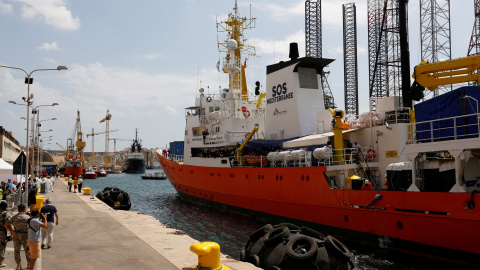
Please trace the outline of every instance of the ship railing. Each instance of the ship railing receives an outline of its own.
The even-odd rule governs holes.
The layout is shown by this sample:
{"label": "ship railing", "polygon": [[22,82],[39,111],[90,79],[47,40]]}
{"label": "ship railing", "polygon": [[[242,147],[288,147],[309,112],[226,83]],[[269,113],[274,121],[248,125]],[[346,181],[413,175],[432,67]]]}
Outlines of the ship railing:
{"label": "ship railing", "polygon": [[409,137],[407,143],[409,144],[413,144],[451,140],[456,140],[480,137],[480,113],[476,113],[472,114],[458,116],[438,119],[409,124]]}
{"label": "ship railing", "polygon": [[178,155],[170,154],[169,156],[169,160],[174,161],[178,163],[180,163],[184,161],[184,156],[182,155]]}
{"label": "ship railing", "polygon": [[327,159],[319,160],[318,163],[319,166],[331,166],[338,165],[355,164],[358,162],[366,162],[364,161],[373,162],[378,162],[378,157],[375,149],[368,147],[360,147],[361,154],[357,148],[350,148],[336,149],[332,150],[333,154]]}

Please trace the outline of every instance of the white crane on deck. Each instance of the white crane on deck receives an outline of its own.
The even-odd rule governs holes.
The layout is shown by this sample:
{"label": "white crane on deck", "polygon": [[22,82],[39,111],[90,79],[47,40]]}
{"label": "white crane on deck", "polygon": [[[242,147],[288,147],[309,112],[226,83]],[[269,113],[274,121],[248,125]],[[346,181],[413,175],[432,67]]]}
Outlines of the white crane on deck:
{"label": "white crane on deck", "polygon": [[[96,135],[105,134],[107,131],[104,131],[96,133],[94,132],[94,128],[92,128],[92,133],[88,134],[86,134],[87,138],[90,136],[92,136],[92,143],[91,158],[91,163],[93,167],[94,161],[94,136]],[[115,132],[119,130],[117,129],[115,130],[108,131],[110,132]]]}

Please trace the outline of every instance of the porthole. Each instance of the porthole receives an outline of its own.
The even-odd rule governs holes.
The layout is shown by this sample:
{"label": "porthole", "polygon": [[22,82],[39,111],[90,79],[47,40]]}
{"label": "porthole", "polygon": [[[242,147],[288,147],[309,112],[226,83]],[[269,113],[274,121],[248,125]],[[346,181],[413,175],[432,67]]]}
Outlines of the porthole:
{"label": "porthole", "polygon": [[396,224],[398,229],[401,230],[403,229],[403,225],[402,222],[398,221]]}

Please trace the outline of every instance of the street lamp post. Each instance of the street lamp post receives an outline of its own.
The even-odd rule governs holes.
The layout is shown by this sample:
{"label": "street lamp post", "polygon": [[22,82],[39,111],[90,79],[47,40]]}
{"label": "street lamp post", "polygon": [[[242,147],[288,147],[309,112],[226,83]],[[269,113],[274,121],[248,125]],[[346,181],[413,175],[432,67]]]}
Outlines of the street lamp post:
{"label": "street lamp post", "polygon": [[[40,154],[40,150],[38,140],[39,142],[40,132],[41,122],[46,121],[56,120],[56,118],[47,119],[41,120],[39,120],[39,110],[35,110],[37,115],[37,126],[36,124],[37,136],[35,142],[35,143],[37,147],[37,164],[41,164],[40,163],[38,160]],[[54,103],[51,105],[40,105],[35,108],[37,108],[41,106],[53,106],[58,105],[58,103]],[[39,167],[37,167],[37,175],[38,173]],[[35,146],[32,148],[35,149]]]}
{"label": "street lamp post", "polygon": [[[29,73],[25,70],[21,68],[8,66],[0,65],[0,67],[12,69],[15,69],[23,71],[27,76],[25,79],[25,83],[27,84],[27,96],[22,98],[27,104],[27,122],[26,145],[26,150],[27,148],[26,155],[27,165],[28,165],[29,155],[29,120],[29,108],[32,103],[33,105],[33,95],[34,94],[30,95],[30,86],[33,82],[33,78],[31,78],[31,76],[34,72],[38,71],[61,70],[65,70],[69,69],[65,66],[59,66],[55,69],[36,69],[32,71]],[[25,173],[26,194],[25,195],[25,203],[27,203],[28,187],[28,168]],[[21,200],[23,199],[22,197]]]}

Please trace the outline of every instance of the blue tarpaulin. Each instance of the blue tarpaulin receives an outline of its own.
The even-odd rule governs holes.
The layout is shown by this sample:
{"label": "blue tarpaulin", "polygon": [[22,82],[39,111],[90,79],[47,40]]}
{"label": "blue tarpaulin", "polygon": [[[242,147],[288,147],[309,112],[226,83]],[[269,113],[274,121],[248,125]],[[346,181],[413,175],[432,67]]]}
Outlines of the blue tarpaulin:
{"label": "blue tarpaulin", "polygon": [[269,148],[269,149],[278,148],[283,148],[283,142],[293,140],[299,137],[294,137],[296,138],[292,138],[281,140],[262,140],[264,139],[251,140],[247,143],[246,147],[254,149]]}
{"label": "blue tarpaulin", "polygon": [[[478,113],[478,105],[477,103],[480,99],[480,86],[465,86],[439,96],[415,105],[415,115],[417,124],[416,131],[417,141],[421,142],[425,142],[446,140],[459,139],[469,138],[478,136],[478,120],[476,115],[466,116]],[[444,119],[444,120],[422,123],[420,122],[436,120],[437,119]],[[452,119],[445,119],[445,118],[457,117]],[[458,117],[463,115],[466,117]]]}
{"label": "blue tarpaulin", "polygon": [[184,141],[173,141],[175,142],[170,142],[170,155],[183,155],[184,153]]}

